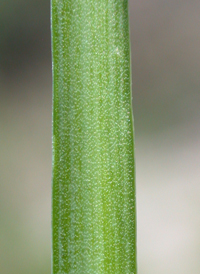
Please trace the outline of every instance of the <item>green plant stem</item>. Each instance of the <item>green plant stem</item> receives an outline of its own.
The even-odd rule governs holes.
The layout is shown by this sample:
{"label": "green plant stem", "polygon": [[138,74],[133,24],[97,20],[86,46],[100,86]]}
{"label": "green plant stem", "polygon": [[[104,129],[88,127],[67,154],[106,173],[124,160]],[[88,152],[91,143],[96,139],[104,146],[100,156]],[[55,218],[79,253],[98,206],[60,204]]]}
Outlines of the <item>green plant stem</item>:
{"label": "green plant stem", "polygon": [[135,201],[133,123],[131,101],[131,82],[128,7],[128,0],[52,0],[52,45],[53,67],[53,182],[52,205],[52,246],[53,250],[52,269],[52,274],[65,274],[69,273],[84,274],[88,273],[93,274],[136,274],[136,230]]}

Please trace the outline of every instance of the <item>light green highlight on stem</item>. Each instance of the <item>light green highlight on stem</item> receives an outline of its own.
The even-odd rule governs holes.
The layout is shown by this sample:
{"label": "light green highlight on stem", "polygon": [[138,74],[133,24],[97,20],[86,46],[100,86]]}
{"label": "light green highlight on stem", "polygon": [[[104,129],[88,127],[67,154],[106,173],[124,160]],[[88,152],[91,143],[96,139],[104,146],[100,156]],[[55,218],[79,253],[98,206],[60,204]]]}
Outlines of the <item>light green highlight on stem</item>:
{"label": "light green highlight on stem", "polygon": [[134,149],[131,98],[130,50],[129,39],[128,0],[52,0],[52,35],[53,69],[53,181],[52,204],[52,274],[136,274],[136,229],[135,196]]}

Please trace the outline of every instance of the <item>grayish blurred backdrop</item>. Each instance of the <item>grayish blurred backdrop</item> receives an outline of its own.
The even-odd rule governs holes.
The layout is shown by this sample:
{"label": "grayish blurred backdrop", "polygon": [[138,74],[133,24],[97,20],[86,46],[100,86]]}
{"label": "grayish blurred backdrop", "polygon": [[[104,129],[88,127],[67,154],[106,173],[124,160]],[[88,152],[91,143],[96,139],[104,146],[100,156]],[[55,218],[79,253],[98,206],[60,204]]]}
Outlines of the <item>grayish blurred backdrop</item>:
{"label": "grayish blurred backdrop", "polygon": [[[132,55],[133,89],[133,101],[135,121],[136,139],[138,233],[138,274],[200,274],[200,100],[200,0],[130,0],[130,12]],[[1,0],[0,5],[0,199],[0,274],[16,274],[50,273],[51,244],[50,239],[51,207],[51,70],[50,31],[50,3],[46,0]]]}

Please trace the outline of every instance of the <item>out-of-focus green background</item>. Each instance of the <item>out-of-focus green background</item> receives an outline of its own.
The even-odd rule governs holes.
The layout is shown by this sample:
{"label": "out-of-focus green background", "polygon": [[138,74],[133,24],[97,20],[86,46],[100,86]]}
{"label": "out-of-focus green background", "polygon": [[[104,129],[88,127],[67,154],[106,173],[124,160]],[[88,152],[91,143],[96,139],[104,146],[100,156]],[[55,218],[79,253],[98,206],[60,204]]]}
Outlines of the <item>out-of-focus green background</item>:
{"label": "out-of-focus green background", "polygon": [[[200,268],[200,72],[200,0],[130,0],[130,11],[133,75],[133,99],[136,135],[137,197],[138,221],[138,274],[200,274]],[[5,274],[50,273],[51,243],[50,239],[51,209],[51,65],[50,38],[50,3],[46,0],[1,0],[0,5],[0,273]]]}

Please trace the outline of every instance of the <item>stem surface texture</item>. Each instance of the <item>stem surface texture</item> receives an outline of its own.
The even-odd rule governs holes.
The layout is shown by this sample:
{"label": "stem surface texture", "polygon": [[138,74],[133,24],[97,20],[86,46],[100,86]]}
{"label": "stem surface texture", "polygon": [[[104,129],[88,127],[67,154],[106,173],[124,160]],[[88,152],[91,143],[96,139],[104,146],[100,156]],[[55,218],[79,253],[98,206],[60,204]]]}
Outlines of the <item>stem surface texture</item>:
{"label": "stem surface texture", "polygon": [[52,205],[52,246],[53,250],[52,269],[52,274],[136,274],[136,230],[135,197],[134,151],[132,110],[131,103],[131,81],[128,7],[128,0],[52,0],[52,39],[53,73],[53,182]]}

